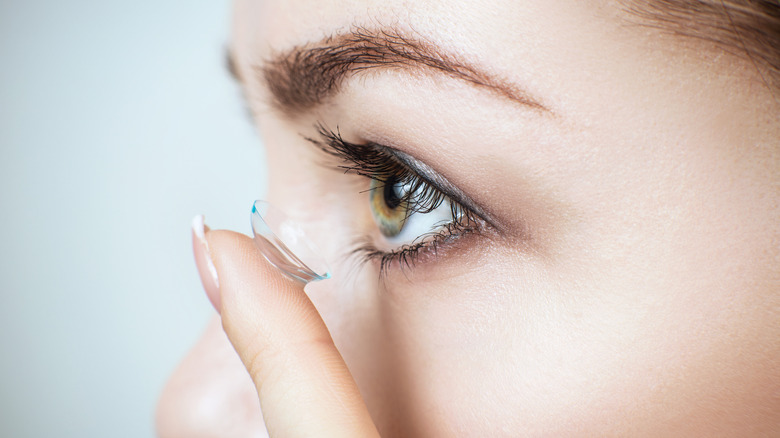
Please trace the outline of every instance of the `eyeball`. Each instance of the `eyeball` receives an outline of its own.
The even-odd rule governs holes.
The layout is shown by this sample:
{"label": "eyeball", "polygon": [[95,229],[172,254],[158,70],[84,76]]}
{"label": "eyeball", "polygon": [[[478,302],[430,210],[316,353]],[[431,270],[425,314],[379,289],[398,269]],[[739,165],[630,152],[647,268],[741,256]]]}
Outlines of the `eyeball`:
{"label": "eyeball", "polygon": [[434,209],[428,212],[422,213],[415,211],[415,195],[410,192],[412,185],[391,178],[384,181],[374,179],[371,183],[370,194],[370,206],[373,218],[383,236],[392,244],[399,246],[413,244],[428,235],[445,225],[454,221],[451,205],[448,200],[444,200]]}

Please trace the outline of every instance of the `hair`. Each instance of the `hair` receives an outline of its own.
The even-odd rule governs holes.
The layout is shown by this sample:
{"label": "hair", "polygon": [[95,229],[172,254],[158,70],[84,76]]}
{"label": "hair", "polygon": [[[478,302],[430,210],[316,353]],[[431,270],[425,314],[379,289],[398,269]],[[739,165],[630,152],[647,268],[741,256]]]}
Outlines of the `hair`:
{"label": "hair", "polygon": [[730,52],[746,56],[755,66],[764,83],[773,88],[776,93],[780,93],[780,0],[627,0],[626,7],[629,11],[645,19],[651,25],[677,34],[713,42]]}

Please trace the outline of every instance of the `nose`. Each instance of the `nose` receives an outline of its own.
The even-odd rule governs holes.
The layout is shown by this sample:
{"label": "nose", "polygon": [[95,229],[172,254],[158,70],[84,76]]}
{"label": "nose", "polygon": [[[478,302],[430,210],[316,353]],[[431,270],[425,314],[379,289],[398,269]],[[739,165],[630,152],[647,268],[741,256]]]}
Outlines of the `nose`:
{"label": "nose", "polygon": [[203,335],[180,364],[163,389],[156,411],[156,423],[157,433],[160,438],[204,438],[219,437],[264,438],[268,437],[264,424],[257,394],[248,374],[222,329],[220,319],[216,316],[210,323]]}

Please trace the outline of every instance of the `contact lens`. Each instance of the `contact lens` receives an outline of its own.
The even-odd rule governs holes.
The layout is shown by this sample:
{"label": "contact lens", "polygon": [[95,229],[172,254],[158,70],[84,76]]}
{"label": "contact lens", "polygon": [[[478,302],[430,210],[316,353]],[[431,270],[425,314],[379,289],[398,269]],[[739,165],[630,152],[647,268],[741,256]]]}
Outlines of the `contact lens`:
{"label": "contact lens", "polygon": [[320,252],[316,247],[306,236],[302,228],[282,212],[265,201],[257,200],[252,206],[251,221],[255,244],[269,262],[289,277],[304,284],[330,278],[331,274],[327,265],[321,257]]}

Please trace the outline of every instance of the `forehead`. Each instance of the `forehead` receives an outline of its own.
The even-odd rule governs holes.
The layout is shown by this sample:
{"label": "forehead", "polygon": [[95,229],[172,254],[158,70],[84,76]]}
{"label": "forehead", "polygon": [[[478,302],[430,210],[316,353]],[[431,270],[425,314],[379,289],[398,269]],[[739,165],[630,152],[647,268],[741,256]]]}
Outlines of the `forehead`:
{"label": "forehead", "polygon": [[267,56],[271,49],[281,49],[311,41],[315,41],[353,26],[374,27],[390,26],[408,30],[432,39],[446,48],[474,52],[499,61],[508,56],[527,56],[533,49],[537,52],[556,48],[562,40],[573,44],[578,37],[583,44],[609,29],[618,30],[625,15],[615,1],[604,5],[592,1],[572,0],[499,1],[439,0],[420,1],[386,0],[381,1],[371,0],[238,0],[235,5],[232,43],[238,49],[249,49],[253,55]]}

